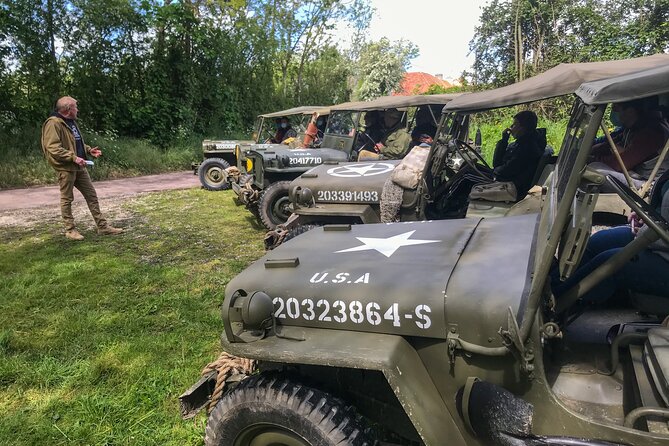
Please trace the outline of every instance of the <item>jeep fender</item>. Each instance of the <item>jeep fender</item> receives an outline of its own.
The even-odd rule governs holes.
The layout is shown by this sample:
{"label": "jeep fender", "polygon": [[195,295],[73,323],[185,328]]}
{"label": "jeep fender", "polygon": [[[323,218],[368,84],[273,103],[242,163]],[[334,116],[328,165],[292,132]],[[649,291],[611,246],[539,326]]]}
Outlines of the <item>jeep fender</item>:
{"label": "jeep fender", "polygon": [[224,333],[222,337],[222,346],[223,350],[234,355],[258,360],[289,364],[322,365],[333,367],[373,370],[382,372],[416,430],[426,445],[433,446],[442,445],[447,438],[449,446],[467,445],[468,434],[461,432],[454,420],[460,416],[456,413],[451,413],[442,399],[438,390],[432,381],[418,354],[403,337],[383,334],[284,326],[281,330],[282,338],[272,336],[250,343],[230,343]]}

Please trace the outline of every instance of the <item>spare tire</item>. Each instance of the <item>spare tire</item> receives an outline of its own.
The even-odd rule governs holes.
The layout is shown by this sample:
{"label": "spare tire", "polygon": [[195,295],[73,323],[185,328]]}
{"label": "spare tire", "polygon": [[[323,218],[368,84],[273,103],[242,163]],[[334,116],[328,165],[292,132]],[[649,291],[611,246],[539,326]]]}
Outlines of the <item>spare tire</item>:
{"label": "spare tire", "polygon": [[230,167],[229,163],[225,160],[221,158],[206,158],[200,165],[198,169],[198,176],[203,187],[208,190],[213,191],[227,190],[231,187],[226,169]]}

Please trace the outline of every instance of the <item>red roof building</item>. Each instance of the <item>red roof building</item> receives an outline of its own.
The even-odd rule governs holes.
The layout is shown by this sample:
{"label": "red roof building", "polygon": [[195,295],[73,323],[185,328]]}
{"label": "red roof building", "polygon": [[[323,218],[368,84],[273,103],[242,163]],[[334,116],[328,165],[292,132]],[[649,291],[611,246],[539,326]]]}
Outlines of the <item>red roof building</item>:
{"label": "red roof building", "polygon": [[407,72],[401,82],[399,91],[393,92],[393,95],[403,95],[401,96],[422,94],[426,92],[431,85],[439,85],[445,88],[449,88],[453,86],[452,84],[442,79],[440,74],[437,76],[422,72]]}

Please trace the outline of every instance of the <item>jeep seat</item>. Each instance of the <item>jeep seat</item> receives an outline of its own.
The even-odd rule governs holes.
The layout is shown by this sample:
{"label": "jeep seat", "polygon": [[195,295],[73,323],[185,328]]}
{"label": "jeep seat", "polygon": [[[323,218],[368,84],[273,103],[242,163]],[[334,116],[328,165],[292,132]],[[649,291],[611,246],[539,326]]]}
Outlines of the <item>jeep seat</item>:
{"label": "jeep seat", "polygon": [[648,335],[648,339],[645,349],[646,362],[655,385],[656,389],[664,401],[665,404],[669,406],[669,328],[663,327],[649,330]]}
{"label": "jeep seat", "polygon": [[630,292],[630,299],[632,306],[642,312],[650,315],[654,315],[662,317],[669,315],[669,298],[665,296],[661,296],[635,292]]}
{"label": "jeep seat", "polygon": [[548,173],[544,174],[544,169],[545,171],[547,165],[556,163],[553,156],[554,149],[548,144],[540,158],[532,180],[532,185],[542,184],[546,177],[547,177]]}

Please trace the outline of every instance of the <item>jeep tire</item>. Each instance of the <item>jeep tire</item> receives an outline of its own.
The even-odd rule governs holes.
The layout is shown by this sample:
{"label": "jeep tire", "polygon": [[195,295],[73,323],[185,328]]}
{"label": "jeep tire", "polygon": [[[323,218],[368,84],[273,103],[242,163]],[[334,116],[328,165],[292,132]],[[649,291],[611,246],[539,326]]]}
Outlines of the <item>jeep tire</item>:
{"label": "jeep tire", "polygon": [[212,446],[370,446],[376,445],[376,441],[370,438],[370,432],[364,428],[364,421],[351,406],[347,407],[339,400],[319,390],[301,385],[278,374],[266,375],[260,374],[246,379],[221,399],[209,415],[205,432],[205,446]]}
{"label": "jeep tire", "polygon": [[200,165],[198,169],[198,175],[201,183],[204,188],[211,191],[217,191],[229,189],[231,187],[226,169],[230,167],[229,163],[225,160],[221,158],[206,158]]}
{"label": "jeep tire", "polygon": [[312,223],[310,224],[304,224],[296,226],[288,231],[284,237],[282,243],[284,243],[287,241],[307,232],[315,228],[322,226],[322,224],[318,223]]}
{"label": "jeep tire", "polygon": [[261,221],[268,230],[274,230],[276,226],[285,222],[291,213],[289,209],[290,202],[289,197],[289,189],[290,181],[279,181],[268,186],[263,192],[259,200],[258,208]]}

